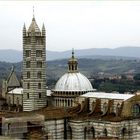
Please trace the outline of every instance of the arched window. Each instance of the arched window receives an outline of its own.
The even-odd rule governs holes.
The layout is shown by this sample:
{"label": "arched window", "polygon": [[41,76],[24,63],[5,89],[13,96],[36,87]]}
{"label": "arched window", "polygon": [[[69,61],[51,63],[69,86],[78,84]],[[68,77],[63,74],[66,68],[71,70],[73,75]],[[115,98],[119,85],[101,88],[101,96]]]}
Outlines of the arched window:
{"label": "arched window", "polygon": [[120,111],[121,105],[118,103],[116,107],[116,116],[118,116]]}
{"label": "arched window", "polygon": [[71,100],[71,106],[73,106],[73,100]]}
{"label": "arched window", "polygon": [[84,130],[84,140],[86,140],[87,136],[87,127],[85,127]]}
{"label": "arched window", "polygon": [[70,100],[68,98],[68,107],[70,107]]}
{"label": "arched window", "polygon": [[26,61],[26,68],[30,68],[31,66],[31,62],[30,61]]}
{"label": "arched window", "polygon": [[30,89],[30,83],[27,83],[27,89]]}
{"label": "arched window", "polygon": [[133,105],[133,111],[132,109],[133,113],[134,118],[135,117],[140,115],[140,106],[138,104],[134,104],[136,105]]}
{"label": "arched window", "polygon": [[127,132],[127,129],[126,128],[122,128],[121,132],[122,138],[124,138]]}
{"label": "arched window", "polygon": [[62,99],[62,105],[64,108],[64,99]]}
{"label": "arched window", "polygon": [[[36,57],[42,57],[42,50],[36,50]],[[38,41],[39,41],[39,40],[38,39]]]}
{"label": "arched window", "polygon": [[41,61],[37,61],[37,68],[42,68],[42,62]]}
{"label": "arched window", "polygon": [[41,97],[41,93],[38,93],[39,97],[40,99]]}
{"label": "arched window", "polygon": [[7,127],[8,125],[8,130],[10,130],[11,124],[12,123],[8,123]]}
{"label": "arched window", "polygon": [[94,100],[90,106],[90,111],[92,111],[94,109],[96,104]]}
{"label": "arched window", "polygon": [[91,127],[91,131],[92,135],[91,139],[95,138],[95,131],[94,127]]}
{"label": "arched window", "polygon": [[27,75],[28,80],[30,77],[30,72],[28,70]]}
{"label": "arched window", "polygon": [[38,83],[38,89],[41,89],[41,83]]}
{"label": "arched window", "polygon": [[17,107],[19,104],[19,98],[17,96]]}
{"label": "arched window", "polygon": [[29,93],[27,93],[27,99],[29,99]]}
{"label": "arched window", "polygon": [[103,113],[104,115],[107,111],[108,106],[106,102],[103,104]]}
{"label": "arched window", "polygon": [[37,73],[37,78],[41,79],[42,77],[42,73],[40,72]]}
{"label": "arched window", "polygon": [[72,64],[72,70],[74,70],[74,66]]}
{"label": "arched window", "polygon": [[103,136],[107,137],[107,130],[106,127],[103,131]]}
{"label": "arched window", "polygon": [[75,63],[75,70],[77,70],[77,65]]}
{"label": "arched window", "polygon": [[26,50],[26,57],[30,57],[31,55],[31,50]]}
{"label": "arched window", "polygon": [[65,107],[67,107],[67,100],[65,98]]}

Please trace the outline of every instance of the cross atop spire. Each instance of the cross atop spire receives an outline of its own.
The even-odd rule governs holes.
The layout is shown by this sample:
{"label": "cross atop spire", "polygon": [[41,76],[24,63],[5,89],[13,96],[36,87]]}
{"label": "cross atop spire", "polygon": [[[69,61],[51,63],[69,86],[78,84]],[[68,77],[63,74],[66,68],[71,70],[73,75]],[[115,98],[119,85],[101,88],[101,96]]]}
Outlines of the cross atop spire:
{"label": "cross atop spire", "polygon": [[72,48],[72,58],[74,58],[74,48]]}
{"label": "cross atop spire", "polygon": [[34,12],[34,5],[33,8],[33,16],[32,21],[28,29],[28,32],[36,32],[41,33],[41,32],[36,22]]}
{"label": "cross atop spire", "polygon": [[33,7],[33,19],[34,17],[34,5]]}

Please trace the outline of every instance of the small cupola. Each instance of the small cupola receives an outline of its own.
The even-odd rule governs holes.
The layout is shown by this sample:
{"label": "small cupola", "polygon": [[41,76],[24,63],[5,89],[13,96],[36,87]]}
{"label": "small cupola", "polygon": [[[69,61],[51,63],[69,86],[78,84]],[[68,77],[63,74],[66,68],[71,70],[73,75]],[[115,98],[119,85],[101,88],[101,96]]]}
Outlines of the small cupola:
{"label": "small cupola", "polygon": [[68,72],[74,73],[72,72],[78,72],[78,62],[74,55],[74,50],[72,50],[72,57],[69,59],[68,64]]}

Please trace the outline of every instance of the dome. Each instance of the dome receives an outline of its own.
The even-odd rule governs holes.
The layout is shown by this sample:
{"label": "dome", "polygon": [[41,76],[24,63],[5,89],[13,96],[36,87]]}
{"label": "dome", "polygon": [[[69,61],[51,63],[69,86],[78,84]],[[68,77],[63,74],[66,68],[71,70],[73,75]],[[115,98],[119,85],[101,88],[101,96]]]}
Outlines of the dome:
{"label": "dome", "polygon": [[90,82],[84,75],[79,72],[71,73],[67,72],[69,73],[64,74],[58,81],[56,84],[55,89],[55,91],[93,91],[93,90],[92,86]]}

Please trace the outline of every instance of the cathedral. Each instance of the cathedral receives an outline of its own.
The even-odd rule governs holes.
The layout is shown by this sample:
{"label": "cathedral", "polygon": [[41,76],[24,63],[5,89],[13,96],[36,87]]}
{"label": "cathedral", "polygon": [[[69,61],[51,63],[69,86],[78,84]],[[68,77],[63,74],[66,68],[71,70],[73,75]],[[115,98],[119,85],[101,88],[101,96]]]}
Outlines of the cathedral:
{"label": "cathedral", "polygon": [[3,81],[2,90],[2,96],[4,100],[0,105],[0,117],[1,122],[0,129],[0,139],[39,139],[43,140],[47,139],[51,140],[60,139],[86,140],[101,139],[109,139],[140,140],[140,93],[130,94],[108,93],[97,91],[92,86],[90,82],[83,74],[79,72],[78,65],[78,61],[75,56],[73,50],[71,58],[68,61],[68,70],[57,82],[54,88],[48,91],[46,87],[46,32],[44,24],[41,30],[39,27],[34,16],[33,17],[29,28],[23,27],[23,70],[23,79],[19,81],[15,72],[14,67],[12,67],[11,72],[6,80]]}

